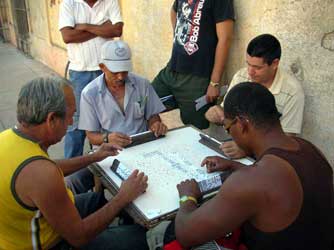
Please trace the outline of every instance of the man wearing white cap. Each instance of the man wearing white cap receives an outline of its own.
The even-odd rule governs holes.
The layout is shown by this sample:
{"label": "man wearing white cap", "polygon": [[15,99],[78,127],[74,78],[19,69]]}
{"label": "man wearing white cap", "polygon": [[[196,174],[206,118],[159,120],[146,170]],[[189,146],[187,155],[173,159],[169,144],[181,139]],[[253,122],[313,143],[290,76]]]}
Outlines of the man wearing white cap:
{"label": "man wearing white cap", "polygon": [[[157,136],[164,135],[167,131],[166,125],[161,122],[159,115],[165,108],[148,80],[133,73],[128,72],[132,70],[131,53],[129,46],[123,41],[118,40],[116,41],[109,41],[104,44],[102,48],[102,61],[99,65],[103,73],[84,88],[81,95],[80,106],[81,111],[79,121],[79,129],[86,130],[87,137],[92,145],[99,145],[106,141],[124,147],[131,143],[130,135],[150,130]],[[68,185],[77,193],[81,193],[90,189],[94,185],[92,175],[87,168],[69,177],[71,181]]]}
{"label": "man wearing white cap", "polygon": [[64,141],[64,154],[65,158],[69,158],[82,155],[84,146],[85,137],[85,131],[78,130],[78,122],[80,114],[80,99],[81,93],[84,87],[102,73],[98,65],[100,61],[101,49],[102,45],[110,39],[122,36],[123,24],[118,0],[63,0],[60,5],[59,12],[59,28],[64,42],[67,46],[69,65],[69,78],[74,90],[76,102],[76,111],[73,117],[73,124],[69,126]]}

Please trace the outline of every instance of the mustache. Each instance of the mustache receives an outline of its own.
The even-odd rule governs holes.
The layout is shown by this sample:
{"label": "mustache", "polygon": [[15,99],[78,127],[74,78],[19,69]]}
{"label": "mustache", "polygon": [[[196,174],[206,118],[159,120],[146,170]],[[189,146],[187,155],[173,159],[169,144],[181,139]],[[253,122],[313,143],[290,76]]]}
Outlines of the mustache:
{"label": "mustache", "polygon": [[116,80],[115,82],[116,84],[121,85],[125,84],[125,80]]}

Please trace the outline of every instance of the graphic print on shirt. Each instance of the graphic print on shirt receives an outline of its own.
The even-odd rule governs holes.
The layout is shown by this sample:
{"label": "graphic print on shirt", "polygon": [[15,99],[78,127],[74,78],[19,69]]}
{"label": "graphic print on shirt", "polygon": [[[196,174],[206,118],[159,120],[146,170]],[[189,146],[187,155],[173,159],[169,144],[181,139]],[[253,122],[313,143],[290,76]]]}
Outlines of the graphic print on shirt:
{"label": "graphic print on shirt", "polygon": [[177,12],[177,21],[175,29],[174,38],[174,42],[178,43],[179,45],[184,47],[185,51],[190,55],[194,54],[194,53],[200,49],[197,42],[199,37],[200,29],[200,23],[202,15],[202,11],[204,4],[205,0],[189,0],[182,3]]}

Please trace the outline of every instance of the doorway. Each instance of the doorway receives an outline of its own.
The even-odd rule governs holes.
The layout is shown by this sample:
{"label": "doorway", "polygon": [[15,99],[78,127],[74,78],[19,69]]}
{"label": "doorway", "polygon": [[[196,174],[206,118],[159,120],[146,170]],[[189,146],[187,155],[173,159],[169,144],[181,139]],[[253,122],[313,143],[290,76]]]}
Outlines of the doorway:
{"label": "doorway", "polygon": [[5,42],[9,40],[9,25],[8,14],[9,8],[6,0],[0,0],[0,40],[5,41]]}
{"label": "doorway", "polygon": [[25,54],[30,54],[29,33],[29,28],[28,21],[26,4],[25,0],[12,0],[12,8],[15,25],[15,29],[18,49],[22,50]]}

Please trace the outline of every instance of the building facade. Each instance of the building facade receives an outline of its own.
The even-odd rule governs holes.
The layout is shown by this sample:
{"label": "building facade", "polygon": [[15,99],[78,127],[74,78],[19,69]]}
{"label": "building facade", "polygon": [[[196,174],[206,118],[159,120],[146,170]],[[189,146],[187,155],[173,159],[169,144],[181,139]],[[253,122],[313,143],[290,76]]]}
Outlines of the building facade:
{"label": "building facade", "polygon": [[[281,41],[283,52],[281,64],[285,68],[292,71],[301,82],[305,92],[306,100],[302,137],[310,140],[320,148],[334,166],[334,152],[332,148],[334,140],[334,70],[334,4],[334,0],[252,0],[248,1],[234,0],[236,16],[235,34],[223,82],[227,84],[235,72],[245,65],[245,49],[250,39],[262,33],[270,33],[274,35]],[[66,47],[58,30],[58,11],[61,0],[0,0],[0,36],[34,58],[44,63],[61,75],[64,75],[67,60]],[[151,80],[168,61],[171,53],[172,35],[172,28],[170,22],[170,10],[173,0],[119,0],[125,25],[124,26],[123,39],[130,43],[133,53],[134,70]]]}

